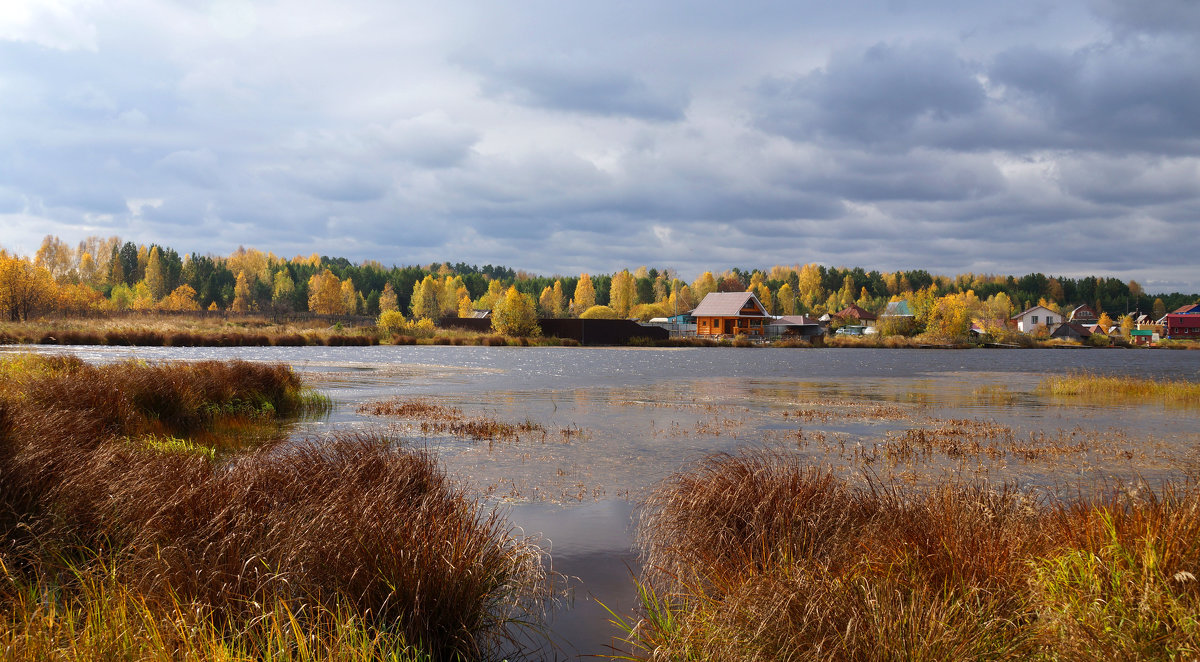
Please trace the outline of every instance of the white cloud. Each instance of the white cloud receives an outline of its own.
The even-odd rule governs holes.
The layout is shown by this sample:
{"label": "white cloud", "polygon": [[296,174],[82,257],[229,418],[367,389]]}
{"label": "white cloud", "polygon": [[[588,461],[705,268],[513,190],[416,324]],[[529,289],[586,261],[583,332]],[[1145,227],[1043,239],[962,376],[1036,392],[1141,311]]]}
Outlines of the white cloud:
{"label": "white cloud", "polygon": [[97,47],[97,29],[86,17],[87,10],[95,4],[90,0],[5,0],[0,6],[0,40],[34,43],[47,48],[66,51],[77,50],[95,51]]}

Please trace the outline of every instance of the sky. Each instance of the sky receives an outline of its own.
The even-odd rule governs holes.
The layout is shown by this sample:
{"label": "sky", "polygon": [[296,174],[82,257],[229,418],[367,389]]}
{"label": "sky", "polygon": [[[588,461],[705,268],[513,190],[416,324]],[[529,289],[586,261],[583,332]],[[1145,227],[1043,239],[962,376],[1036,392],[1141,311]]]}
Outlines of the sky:
{"label": "sky", "polygon": [[809,263],[883,270],[925,269],[933,273],[1098,275],[1137,280],[1149,292],[1200,291],[1200,6],[1196,0],[867,0],[837,3],[826,0],[565,0],[486,2],[170,0],[3,0],[0,4],[0,246],[31,256],[47,233],[74,243],[92,234],[222,256],[244,244],[284,256],[319,254],[400,265],[448,261],[503,265],[542,274],[604,273],[645,264],[693,277],[702,271]]}

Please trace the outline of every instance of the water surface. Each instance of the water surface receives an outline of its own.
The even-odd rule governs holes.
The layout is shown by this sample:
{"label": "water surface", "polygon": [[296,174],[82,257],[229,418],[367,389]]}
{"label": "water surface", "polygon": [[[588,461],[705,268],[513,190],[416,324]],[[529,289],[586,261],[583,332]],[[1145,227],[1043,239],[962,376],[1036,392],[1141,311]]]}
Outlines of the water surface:
{"label": "water surface", "polygon": [[[543,538],[557,572],[572,577],[569,595],[548,619],[556,647],[538,655],[564,657],[605,652],[615,633],[597,599],[621,614],[633,608],[632,574],[638,571],[632,528],[636,501],[671,473],[709,453],[762,445],[836,467],[852,479],[920,481],[945,478],[1016,482],[1028,488],[1071,494],[1121,482],[1155,482],[1196,472],[1200,408],[1137,403],[1098,405],[1047,398],[1035,390],[1044,376],[1072,371],[1200,381],[1200,352],[1112,350],[977,350],[692,348],[681,349],[532,348],[427,346],[369,347],[165,348],[32,348],[36,351],[72,352],[94,362],[133,357],[149,360],[241,359],[286,362],[304,373],[337,404],[329,420],[303,424],[297,437],[316,438],[341,429],[385,429],[437,454],[449,473],[471,491],[503,508],[517,530]],[[538,424],[542,430],[491,443],[420,431],[418,422],[356,414],[358,404],[391,398],[419,399],[460,409],[463,417]],[[909,447],[904,441],[923,431],[943,435],[937,448]],[[960,439],[989,438],[988,452],[957,446]]]}

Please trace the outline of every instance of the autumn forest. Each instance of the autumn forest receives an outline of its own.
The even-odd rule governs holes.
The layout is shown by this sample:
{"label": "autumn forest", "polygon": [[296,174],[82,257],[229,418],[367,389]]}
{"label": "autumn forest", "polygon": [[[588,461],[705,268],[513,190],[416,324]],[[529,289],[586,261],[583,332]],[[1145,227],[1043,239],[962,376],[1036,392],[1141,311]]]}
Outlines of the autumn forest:
{"label": "autumn forest", "polygon": [[490,309],[513,286],[546,317],[597,316],[652,318],[690,311],[709,291],[753,291],[773,314],[823,314],[853,304],[877,312],[891,300],[906,299],[919,317],[943,305],[969,309],[972,317],[1001,320],[1037,303],[1057,308],[1085,302],[1115,318],[1138,310],[1157,317],[1196,298],[1195,294],[1148,294],[1139,283],[1110,277],[1056,278],[1038,272],[1022,276],[981,274],[937,275],[921,270],[887,272],[809,264],[706,271],[692,281],[681,280],[673,270],[643,267],[606,274],[543,276],[501,266],[452,263],[387,267],[375,260],[355,264],[344,258],[316,255],[283,258],[262,250],[241,248],[226,256],[181,254],[174,248],[93,236],[74,245],[50,235],[32,257],[0,252],[0,308],[9,321],[119,311],[215,311],[377,316],[382,312],[397,311],[414,319],[466,316],[474,309]]}

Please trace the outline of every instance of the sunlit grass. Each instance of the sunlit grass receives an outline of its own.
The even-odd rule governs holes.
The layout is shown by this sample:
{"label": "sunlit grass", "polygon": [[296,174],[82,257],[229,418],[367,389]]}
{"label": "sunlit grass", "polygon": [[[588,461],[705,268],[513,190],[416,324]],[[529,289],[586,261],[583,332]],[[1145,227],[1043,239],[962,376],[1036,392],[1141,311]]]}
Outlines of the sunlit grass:
{"label": "sunlit grass", "polygon": [[20,661],[65,660],[85,662],[96,660],[225,660],[229,661],[282,660],[294,661],[341,660],[348,662],[427,662],[433,659],[405,641],[403,635],[372,627],[348,608],[312,606],[296,610],[288,599],[265,600],[257,617],[245,622],[230,621],[206,605],[171,596],[157,604],[148,602],[146,596],[118,579],[116,573],[97,558],[89,566],[69,565],[59,568],[61,584],[31,583],[0,566],[0,581],[5,582],[6,609],[0,613],[0,650],[5,660]]}
{"label": "sunlit grass", "polygon": [[149,435],[138,439],[130,439],[131,442],[152,451],[167,454],[173,454],[196,455],[213,461],[217,455],[214,447],[196,443],[190,440],[167,436]]}
{"label": "sunlit grass", "polygon": [[1073,399],[1105,402],[1118,401],[1163,402],[1186,406],[1200,406],[1200,383],[1181,380],[1164,380],[1122,375],[1103,375],[1087,372],[1077,372],[1061,375],[1053,375],[1044,378],[1038,388],[1038,392],[1046,395]]}
{"label": "sunlit grass", "polygon": [[749,450],[739,455],[715,455],[670,478],[644,503],[638,531],[646,569],[637,584],[642,613],[638,619],[612,618],[633,651],[619,659],[742,660],[948,660],[1193,659],[1200,651],[1200,487],[1169,484],[1157,492],[1115,492],[1068,502],[1046,502],[1014,489],[948,482],[917,489],[877,483],[856,488],[824,469],[806,465],[795,457]]}

